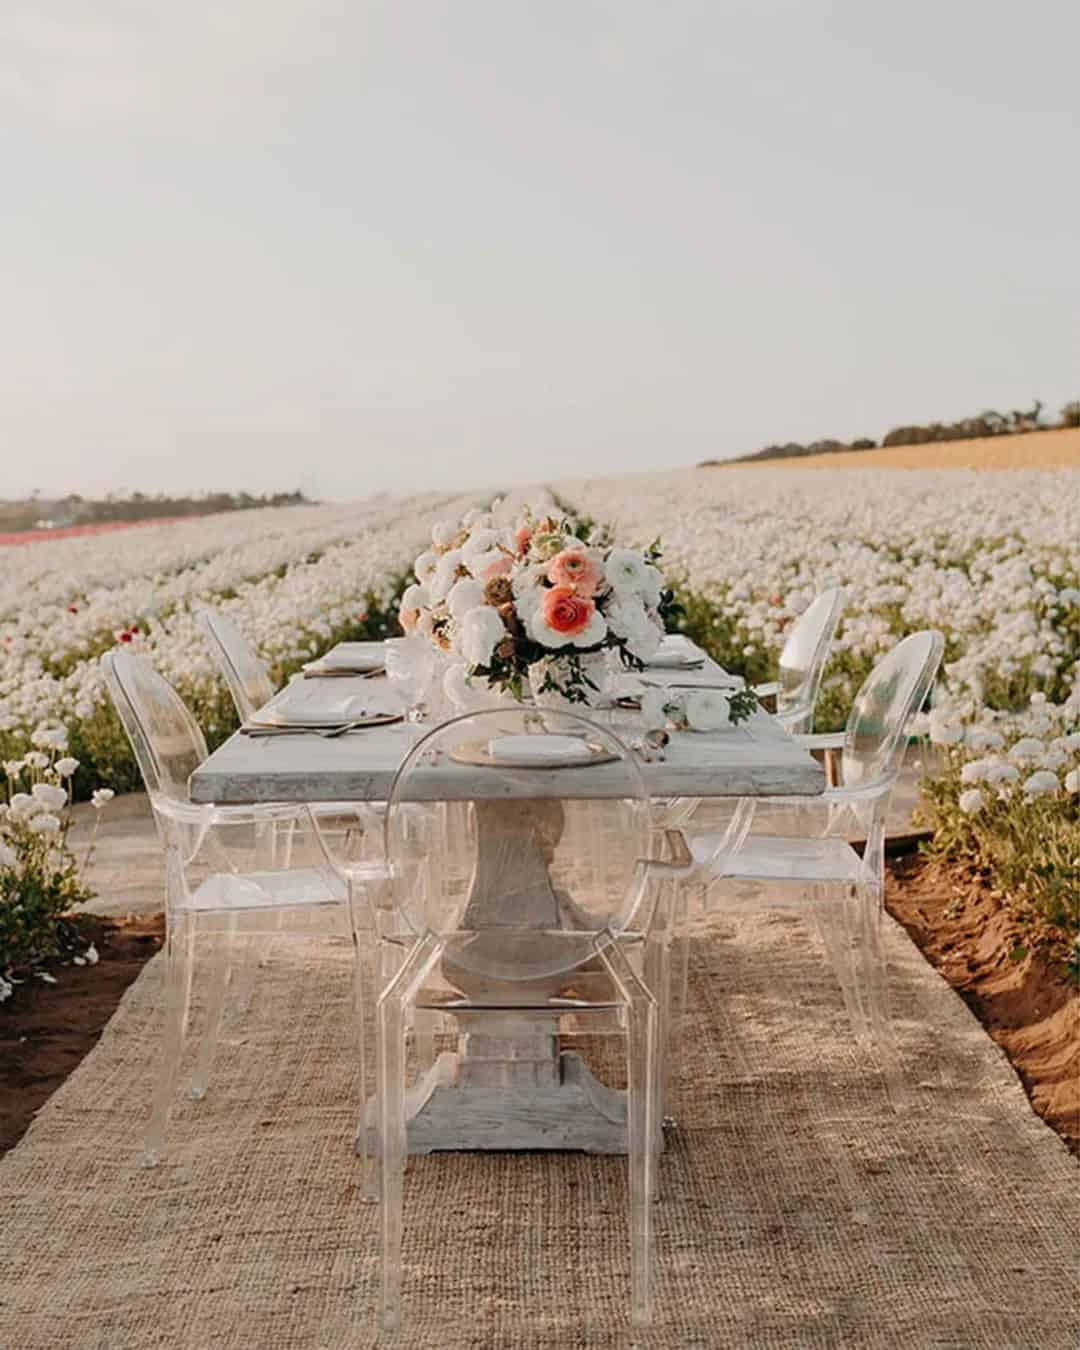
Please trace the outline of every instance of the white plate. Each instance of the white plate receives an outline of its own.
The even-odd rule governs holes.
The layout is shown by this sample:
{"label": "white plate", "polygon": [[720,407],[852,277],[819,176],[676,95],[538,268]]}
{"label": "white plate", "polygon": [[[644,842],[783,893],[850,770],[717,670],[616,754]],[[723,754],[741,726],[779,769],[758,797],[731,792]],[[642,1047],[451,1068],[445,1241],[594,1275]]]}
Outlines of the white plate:
{"label": "white plate", "polygon": [[451,757],[460,763],[505,768],[559,768],[584,766],[611,761],[615,757],[599,745],[576,737],[543,734],[533,735],[510,735],[486,741],[476,741],[463,743],[451,752]]}
{"label": "white plate", "polygon": [[251,721],[252,725],[330,727],[342,725],[343,723],[387,716],[387,710],[372,707],[370,700],[360,694],[332,699],[286,700],[261,710]]}

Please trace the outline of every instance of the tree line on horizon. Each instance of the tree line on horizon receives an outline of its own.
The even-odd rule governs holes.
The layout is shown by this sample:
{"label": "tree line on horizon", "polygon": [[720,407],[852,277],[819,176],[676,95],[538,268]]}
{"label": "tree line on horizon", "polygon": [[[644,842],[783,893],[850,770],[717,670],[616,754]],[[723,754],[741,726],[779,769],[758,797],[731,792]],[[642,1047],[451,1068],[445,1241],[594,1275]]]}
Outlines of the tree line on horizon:
{"label": "tree line on horizon", "polygon": [[149,494],[136,491],[126,494],[108,494],[103,498],[87,498],[75,492],[60,498],[43,498],[36,494],[19,501],[0,502],[0,530],[13,532],[45,527],[61,527],[205,515],[261,508],[312,504],[302,491],[261,494],[217,492],[177,495],[161,493]]}
{"label": "tree line on horizon", "polygon": [[[1037,398],[1030,410],[1014,410],[1006,415],[990,409],[952,423],[933,422],[925,425],[902,425],[891,430],[881,439],[880,448],[1001,436],[1074,427],[1080,427],[1080,400],[1069,401],[1060,409],[1060,419],[1057,423],[1041,421],[1043,405]],[[805,445],[797,442],[769,445],[760,450],[727,460],[711,459],[702,462],[701,467],[757,461],[811,456],[843,451],[861,451],[879,448],[878,442],[870,438],[859,438],[850,442],[825,438]]]}

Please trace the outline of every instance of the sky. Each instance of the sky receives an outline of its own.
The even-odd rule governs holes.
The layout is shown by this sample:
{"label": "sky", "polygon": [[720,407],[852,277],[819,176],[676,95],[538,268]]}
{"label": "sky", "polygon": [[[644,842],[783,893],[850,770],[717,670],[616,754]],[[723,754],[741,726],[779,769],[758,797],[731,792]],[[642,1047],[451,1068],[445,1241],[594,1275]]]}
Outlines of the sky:
{"label": "sky", "polygon": [[0,0],[0,494],[302,489],[324,499],[636,472],[740,454],[776,441],[881,436],[892,425],[1080,399],[1080,6],[1073,0],[906,0],[905,4],[810,0],[386,0],[189,0]]}

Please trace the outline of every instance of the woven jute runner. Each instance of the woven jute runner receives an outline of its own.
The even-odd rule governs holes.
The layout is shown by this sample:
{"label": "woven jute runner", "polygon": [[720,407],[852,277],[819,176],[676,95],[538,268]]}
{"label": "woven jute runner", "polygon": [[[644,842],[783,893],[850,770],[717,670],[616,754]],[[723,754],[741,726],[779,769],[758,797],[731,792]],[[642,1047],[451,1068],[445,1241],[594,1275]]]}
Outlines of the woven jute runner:
{"label": "woven jute runner", "polygon": [[247,1010],[227,1024],[208,1098],[178,1107],[164,1164],[150,1173],[135,1166],[160,1035],[161,959],[149,963],[93,1052],[44,1109],[24,1140],[0,1165],[0,1343],[8,1350],[115,1350],[160,1346],[203,1350],[365,1347],[643,1347],[1028,1347],[1074,1350],[1080,1341],[1080,1170],[1059,1141],[1031,1112],[1012,1070],[969,1014],[894,927],[888,934],[900,1045],[919,1105],[902,1119],[891,1114],[873,1063],[852,1046],[837,989],[813,937],[794,915],[711,921],[694,938],[691,1007],[680,1070],[679,1123],[662,1161],[656,1249],[657,1325],[643,1334],[628,1328],[625,1160],[574,1155],[437,1155],[411,1162],[406,1185],[405,1331],[381,1342],[371,1316],[377,1278],[377,1211],[361,1203],[350,1142],[358,1081],[350,1048],[348,947],[331,939],[276,940]]}

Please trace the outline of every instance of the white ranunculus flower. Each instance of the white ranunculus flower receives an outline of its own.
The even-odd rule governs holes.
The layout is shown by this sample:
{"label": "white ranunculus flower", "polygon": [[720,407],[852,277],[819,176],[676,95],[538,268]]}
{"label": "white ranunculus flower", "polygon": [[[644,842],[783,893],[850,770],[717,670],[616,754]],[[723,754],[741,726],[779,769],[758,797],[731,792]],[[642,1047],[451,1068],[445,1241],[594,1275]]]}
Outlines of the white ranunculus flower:
{"label": "white ranunculus flower", "polygon": [[434,572],[426,583],[427,589],[432,602],[437,604],[446,599],[449,591],[457,579],[457,570],[463,561],[461,551],[457,549],[451,549],[442,555]]}
{"label": "white ranunculus flower", "polygon": [[693,731],[711,731],[722,730],[731,724],[730,704],[727,697],[722,691],[701,689],[688,692],[685,697],[684,708],[688,725]]}
{"label": "white ranunculus flower", "polygon": [[622,548],[615,548],[609,553],[605,567],[605,578],[616,594],[647,595],[652,587],[652,580],[649,574],[650,569],[643,556],[638,551]]}
{"label": "white ranunculus flower", "polygon": [[494,608],[485,605],[469,611],[462,622],[458,639],[458,648],[465,661],[472,666],[483,666],[489,663],[496,646],[506,635],[507,631],[500,615]]}
{"label": "white ranunculus flower", "polygon": [[452,586],[446,598],[452,617],[460,623],[470,611],[484,603],[484,584],[471,578],[460,578]]}
{"label": "white ranunculus flower", "polygon": [[430,549],[417,556],[414,565],[414,571],[419,581],[423,583],[429,580],[438,565],[439,555]]}
{"label": "white ranunculus flower", "polygon": [[40,751],[30,751],[25,755],[24,759],[27,766],[33,769],[43,769],[47,767],[49,762],[48,756]]}
{"label": "white ranunculus flower", "polygon": [[450,547],[461,531],[461,526],[455,521],[444,519],[433,523],[431,534],[432,542],[437,550],[444,550]]}
{"label": "white ranunculus flower", "polygon": [[496,530],[488,528],[482,528],[473,531],[468,539],[462,547],[462,552],[466,560],[475,556],[495,549],[500,541],[500,535]]}
{"label": "white ranunculus flower", "polygon": [[929,731],[931,743],[945,745],[959,744],[964,738],[965,732],[961,724],[937,713],[931,713]]}
{"label": "white ranunculus flower", "polygon": [[661,643],[663,635],[659,627],[650,616],[640,600],[630,595],[616,596],[607,609],[607,624],[614,634],[625,639],[628,649],[638,660],[647,661],[655,655]]}
{"label": "white ranunculus flower", "polygon": [[95,809],[100,810],[114,798],[115,794],[113,790],[109,788],[99,788],[94,791],[91,798],[91,804]]}
{"label": "white ranunculus flower", "polygon": [[72,776],[79,766],[79,760],[69,756],[60,759],[56,761],[55,766],[56,771],[63,779]]}
{"label": "white ranunculus flower", "polygon": [[401,601],[401,608],[405,610],[418,610],[429,607],[430,601],[427,589],[423,584],[412,584],[405,589]]}
{"label": "white ranunculus flower", "polygon": [[1060,785],[1056,774],[1047,770],[1039,770],[1029,776],[1023,783],[1023,790],[1026,797],[1031,798],[1056,793]]}
{"label": "white ranunculus flower", "polygon": [[1017,741],[1011,748],[1009,752],[1009,758],[1019,764],[1033,764],[1038,762],[1042,759],[1046,748],[1044,742],[1036,737],[1024,737]]}
{"label": "white ranunculus flower", "polygon": [[1064,782],[1064,786],[1067,792],[1073,795],[1080,795],[1080,769],[1072,769],[1066,776]]}
{"label": "white ranunculus flower", "polygon": [[17,856],[14,850],[6,844],[0,841],[0,867],[9,868],[14,868],[17,863]]}
{"label": "white ranunculus flower", "polygon": [[959,809],[966,814],[974,814],[982,810],[985,805],[985,796],[979,788],[970,788],[960,794],[958,801]]}
{"label": "white ranunculus flower", "polygon": [[33,833],[54,835],[60,831],[62,822],[55,814],[44,812],[35,816],[29,823],[29,828]]}
{"label": "white ranunculus flower", "polygon": [[62,809],[67,803],[67,790],[54,785],[39,782],[32,787],[32,796],[46,809],[52,811]]}
{"label": "white ranunculus flower", "polygon": [[9,816],[16,821],[26,820],[44,809],[42,804],[29,794],[20,792],[12,795],[9,802]]}
{"label": "white ranunculus flower", "polygon": [[985,781],[992,784],[1012,783],[1018,781],[1020,776],[1019,771],[1016,767],[1003,761],[996,761],[988,764],[983,776]]}

